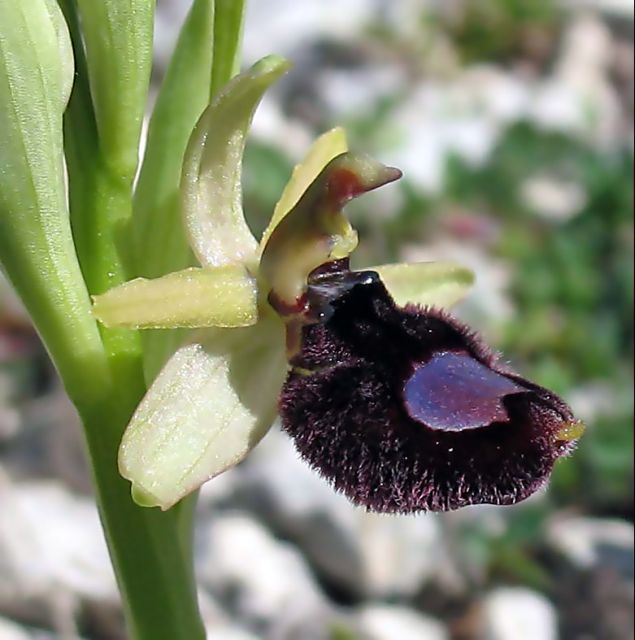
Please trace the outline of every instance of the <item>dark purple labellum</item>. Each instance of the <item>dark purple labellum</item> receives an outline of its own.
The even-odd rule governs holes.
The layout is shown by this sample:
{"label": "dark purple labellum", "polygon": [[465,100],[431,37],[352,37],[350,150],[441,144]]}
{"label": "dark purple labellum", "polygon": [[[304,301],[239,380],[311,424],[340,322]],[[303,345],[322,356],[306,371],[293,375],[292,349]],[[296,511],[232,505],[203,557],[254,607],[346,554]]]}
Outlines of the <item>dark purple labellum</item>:
{"label": "dark purple labellum", "polygon": [[556,460],[572,450],[580,429],[569,407],[552,393],[505,369],[477,336],[444,312],[412,306],[398,308],[375,273],[371,275],[326,269],[312,278],[306,297],[319,307],[313,312],[324,321],[303,327],[301,351],[292,361],[293,368],[281,393],[280,408],[283,427],[292,437],[303,458],[351,500],[374,511],[407,513],[426,510],[447,510],[478,503],[511,504],[525,498],[544,485]]}
{"label": "dark purple labellum", "polygon": [[482,427],[494,422],[508,422],[507,413],[502,403],[503,398],[511,394],[527,391],[507,377],[494,371],[465,353],[443,352],[433,356],[428,362],[417,367],[404,386],[404,402],[409,415],[432,429],[456,431]]}

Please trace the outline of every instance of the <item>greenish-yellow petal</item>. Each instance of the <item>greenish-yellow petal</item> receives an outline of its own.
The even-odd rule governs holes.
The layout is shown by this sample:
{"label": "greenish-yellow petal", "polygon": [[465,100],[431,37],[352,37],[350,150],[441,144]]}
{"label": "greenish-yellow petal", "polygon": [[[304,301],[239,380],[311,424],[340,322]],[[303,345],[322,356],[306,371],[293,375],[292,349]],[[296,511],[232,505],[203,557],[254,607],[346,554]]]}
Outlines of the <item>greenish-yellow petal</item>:
{"label": "greenish-yellow petal", "polygon": [[190,268],[155,279],[137,278],[94,298],[93,314],[106,326],[127,328],[228,327],[241,327],[255,324],[258,317],[256,281],[243,266],[237,265],[228,265],[223,267]]}
{"label": "greenish-yellow petal", "polygon": [[302,161],[294,169],[292,175],[275,207],[270,223],[264,232],[260,243],[259,252],[261,253],[272,232],[278,224],[296,204],[303,194],[324,168],[332,159],[348,150],[346,131],[340,127],[336,127],[320,136],[313,144]]}
{"label": "greenish-yellow petal", "polygon": [[[384,165],[367,156],[348,153],[343,153],[331,160],[310,184],[288,214],[282,218],[269,237],[262,252],[259,271],[269,292],[269,300],[280,313],[283,308],[296,309],[306,291],[308,276],[317,267],[329,261],[348,257],[357,246],[357,234],[343,213],[343,209],[350,200],[399,178],[402,174],[399,170]],[[273,302],[272,297],[276,299],[279,304]]]}
{"label": "greenish-yellow petal", "polygon": [[241,187],[242,159],[247,133],[256,108],[267,88],[288,69],[288,63],[278,56],[269,56],[229,82],[201,116],[192,134],[185,155],[181,185],[181,203],[185,226],[192,249],[203,266],[214,266],[255,262],[257,245],[245,221],[242,208],[242,191]]}
{"label": "greenish-yellow petal", "polygon": [[144,506],[156,506],[167,509],[208,480],[241,461],[266,432],[276,417],[277,399],[286,374],[283,327],[276,318],[269,318],[252,327],[240,329],[212,329],[199,332],[196,341],[181,347],[168,362],[140,404],[125,433],[119,452],[120,473],[132,483],[133,496]]}
{"label": "greenish-yellow petal", "polygon": [[455,263],[449,262],[423,262],[419,263],[391,264],[371,268],[380,275],[380,277],[397,304],[404,305],[408,303],[445,308],[452,306],[464,298],[474,283],[474,275],[472,271]]}

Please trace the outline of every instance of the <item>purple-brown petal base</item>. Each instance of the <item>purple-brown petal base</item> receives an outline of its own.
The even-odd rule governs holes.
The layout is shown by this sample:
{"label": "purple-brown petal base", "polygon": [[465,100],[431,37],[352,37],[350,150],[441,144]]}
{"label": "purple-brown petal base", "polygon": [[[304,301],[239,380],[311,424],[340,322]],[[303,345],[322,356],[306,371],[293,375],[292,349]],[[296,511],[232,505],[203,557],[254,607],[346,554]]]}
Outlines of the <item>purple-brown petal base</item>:
{"label": "purple-brown petal base", "polygon": [[473,333],[441,311],[413,307],[397,308],[380,281],[355,286],[331,304],[335,312],[326,323],[304,326],[302,350],[292,363],[297,369],[289,375],[281,394],[280,411],[284,428],[292,437],[302,457],[353,502],[374,511],[404,513],[448,510],[479,503],[506,505],[523,500],[545,484],[556,460],[571,451],[575,443],[560,436],[575,420],[568,406],[554,394],[517,376],[497,363],[495,356]]}

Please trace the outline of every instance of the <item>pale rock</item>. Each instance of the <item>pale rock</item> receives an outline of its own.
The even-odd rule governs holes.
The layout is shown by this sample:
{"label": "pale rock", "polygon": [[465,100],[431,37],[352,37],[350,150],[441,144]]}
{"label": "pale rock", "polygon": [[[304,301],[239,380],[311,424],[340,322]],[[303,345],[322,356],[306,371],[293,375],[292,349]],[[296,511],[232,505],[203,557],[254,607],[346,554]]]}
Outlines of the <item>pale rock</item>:
{"label": "pale rock", "polygon": [[23,628],[11,621],[0,617],[0,640],[31,640],[31,637]]}
{"label": "pale rock", "polygon": [[288,0],[269,0],[265,2],[249,2],[245,23],[244,54],[245,61],[249,64],[262,57],[271,53],[273,45],[276,52],[291,57],[296,49],[310,42],[326,38],[338,40],[346,40],[357,35],[373,15],[375,0],[305,0],[301,2],[288,2]]}
{"label": "pale rock", "polygon": [[533,591],[522,588],[500,588],[487,595],[482,605],[482,640],[556,640],[558,636],[558,623],[555,608],[545,597]]}
{"label": "pale rock", "polygon": [[358,535],[364,570],[363,582],[367,594],[374,597],[388,596],[409,596],[414,594],[423,584],[441,573],[445,563],[451,564],[442,536],[438,521],[439,516],[432,514],[422,514],[409,517],[361,512],[359,516]]}
{"label": "pale rock", "polygon": [[625,393],[621,393],[611,384],[605,381],[593,381],[586,384],[577,386],[568,393],[567,399],[575,415],[584,422],[589,430],[593,430],[599,416],[619,416],[625,406],[632,402],[632,392],[625,388]]}
{"label": "pale rock", "polygon": [[238,496],[238,502],[256,513],[281,535],[294,541],[321,575],[354,594],[380,597],[388,595],[413,595],[423,583],[445,570],[451,564],[441,536],[438,517],[434,515],[403,517],[368,513],[363,508],[355,507],[301,460],[289,438],[274,427],[242,467],[243,486]]}
{"label": "pale rock", "polygon": [[226,626],[219,628],[206,628],[206,640],[260,640],[257,636],[247,631],[234,626]]}
{"label": "pale rock", "polygon": [[325,108],[332,113],[333,120],[337,121],[353,117],[359,118],[371,112],[379,101],[395,94],[403,89],[407,82],[404,66],[382,62],[376,62],[358,68],[324,69],[319,72],[316,79],[316,92],[324,102]]}
{"label": "pale rock", "polygon": [[566,222],[574,217],[585,205],[587,201],[587,194],[580,183],[556,178],[549,175],[536,175],[527,179],[521,187],[521,194],[525,204],[535,212],[550,220],[557,222]]}
{"label": "pale rock", "polygon": [[[0,371],[0,443],[7,441],[14,437],[18,432],[20,425],[20,414],[11,403],[11,397],[13,390],[13,386],[9,377],[5,372]],[[2,362],[1,344],[2,338],[0,335],[0,362]]]}
{"label": "pale rock", "polygon": [[305,123],[284,113],[279,100],[273,95],[266,95],[257,110],[249,134],[261,142],[269,143],[286,154],[294,163],[298,163],[307,151],[314,139],[314,135],[309,126]]}
{"label": "pale rock", "polygon": [[567,517],[565,518],[555,518],[548,526],[547,539],[551,546],[567,559],[578,569],[589,570],[597,567],[612,568],[627,581],[633,581],[634,529],[632,523],[620,520],[583,517]]}
{"label": "pale rock", "polygon": [[447,640],[450,636],[444,626],[439,622],[410,609],[404,607],[384,605],[369,605],[362,609],[357,617],[364,640]]}
{"label": "pale rock", "polygon": [[0,611],[19,612],[21,616],[36,616],[33,622],[49,624],[61,632],[71,633],[74,628],[74,611],[82,602],[117,609],[119,598],[96,508],[92,501],[71,495],[56,483],[35,482],[12,484],[8,477],[0,476],[0,573],[3,578],[0,582]]}
{"label": "pale rock", "polygon": [[582,9],[587,9],[604,13],[610,16],[614,16],[625,20],[632,24],[634,13],[634,5],[632,0],[561,0],[564,6],[572,10],[579,11]]}
{"label": "pale rock", "polygon": [[531,111],[532,119],[545,128],[561,130],[587,138],[598,144],[607,146],[621,143],[623,134],[621,105],[619,95],[611,80],[609,70],[614,52],[612,37],[609,28],[598,18],[591,14],[581,13],[572,20],[565,33],[562,51],[552,75],[545,80],[538,89]]}
{"label": "pale rock", "polygon": [[196,564],[200,582],[221,602],[226,603],[237,615],[255,625],[267,626],[286,617],[300,616],[307,619],[314,615],[323,614],[327,608],[326,602],[314,583],[310,572],[299,552],[290,545],[277,540],[261,525],[246,515],[235,513],[216,515],[208,521],[199,522],[197,541]]}
{"label": "pale rock", "polygon": [[467,92],[465,86],[459,81],[443,82],[432,79],[414,90],[410,97],[397,107],[391,114],[389,125],[397,129],[398,144],[384,152],[382,158],[387,163],[401,168],[405,176],[426,190],[437,192],[443,185],[446,156],[453,151],[470,163],[480,165],[486,160],[498,138],[500,130],[494,119],[483,117],[481,107],[474,102],[477,98]]}

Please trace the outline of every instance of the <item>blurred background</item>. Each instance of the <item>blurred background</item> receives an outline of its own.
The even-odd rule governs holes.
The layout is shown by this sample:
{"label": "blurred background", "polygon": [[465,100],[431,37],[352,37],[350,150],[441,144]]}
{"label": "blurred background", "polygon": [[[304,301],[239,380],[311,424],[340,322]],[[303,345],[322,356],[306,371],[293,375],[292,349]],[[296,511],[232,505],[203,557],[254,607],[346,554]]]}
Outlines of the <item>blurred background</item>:
{"label": "blurred background", "polygon": [[[258,113],[245,164],[245,206],[253,231],[260,233],[291,170],[316,135],[333,126],[345,125],[352,145],[404,170],[404,180],[358,201],[348,209],[361,238],[356,266],[399,260],[455,260],[475,270],[477,287],[455,312],[478,329],[520,372],[563,395],[589,427],[575,455],[557,466],[549,490],[511,508],[476,507],[449,514],[408,517],[377,516],[352,507],[299,461],[289,440],[275,428],[244,464],[211,482],[202,490],[197,528],[196,557],[202,607],[211,640],[622,640],[633,638],[633,325],[633,4],[627,0],[252,0],[245,30],[245,64],[273,51],[292,59],[295,68],[269,95]],[[123,639],[120,606],[94,506],[78,421],[28,320],[4,282],[0,281],[0,640]],[[185,0],[158,0],[155,89],[189,3]]]}

